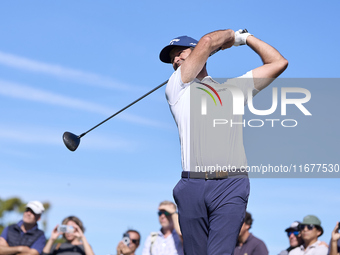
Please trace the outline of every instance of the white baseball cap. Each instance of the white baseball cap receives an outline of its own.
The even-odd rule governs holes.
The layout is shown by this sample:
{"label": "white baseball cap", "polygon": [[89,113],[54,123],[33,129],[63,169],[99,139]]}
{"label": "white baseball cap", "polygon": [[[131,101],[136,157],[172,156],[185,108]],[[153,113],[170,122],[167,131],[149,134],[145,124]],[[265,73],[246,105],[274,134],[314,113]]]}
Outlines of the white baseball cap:
{"label": "white baseball cap", "polygon": [[295,231],[299,231],[299,224],[302,224],[298,221],[294,221],[290,226],[290,227],[285,230],[285,232]]}
{"label": "white baseball cap", "polygon": [[42,214],[45,210],[45,209],[42,203],[38,201],[30,201],[26,206],[26,208],[30,208],[35,214]]}

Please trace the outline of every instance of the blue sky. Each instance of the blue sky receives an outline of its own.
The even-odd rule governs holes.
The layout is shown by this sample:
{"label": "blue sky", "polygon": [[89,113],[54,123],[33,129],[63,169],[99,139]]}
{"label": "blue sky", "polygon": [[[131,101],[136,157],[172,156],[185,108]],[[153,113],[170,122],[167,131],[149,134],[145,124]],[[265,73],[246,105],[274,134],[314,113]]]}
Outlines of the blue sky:
{"label": "blue sky", "polygon": [[[86,235],[96,254],[114,253],[116,246],[126,228],[135,228],[142,233],[142,244],[150,232],[158,229],[157,206],[161,200],[172,200],[172,189],[178,181],[181,171],[180,148],[177,130],[168,107],[162,88],[84,137],[76,152],[68,152],[61,139],[65,131],[81,134],[140,96],[168,79],[173,71],[171,67],[158,60],[159,51],[176,36],[188,35],[198,39],[205,34],[214,30],[230,28],[235,30],[246,28],[254,35],[277,48],[290,62],[282,78],[339,78],[340,54],[338,47],[339,1],[209,1],[184,1],[177,3],[154,1],[61,1],[9,1],[0,3],[0,114],[0,198],[18,196],[27,201],[36,200],[48,201],[53,205],[48,214],[48,237],[53,227],[65,217],[73,214],[79,216],[87,227]],[[270,164],[339,164],[339,108],[337,97],[340,91],[337,80],[321,80],[318,84],[301,79],[301,86],[311,91],[312,97],[306,106],[313,115],[306,117],[290,107],[288,117],[299,119],[297,128],[244,128],[244,138],[249,165]],[[251,231],[266,243],[271,254],[276,254],[289,245],[284,230],[295,220],[300,220],[308,214],[315,214],[321,219],[325,232],[321,239],[327,242],[339,216],[340,200],[338,194],[339,178],[253,178],[251,182],[251,191],[248,208],[255,220]],[[241,75],[261,64],[260,59],[248,46],[232,48],[214,55],[208,62],[208,73],[214,77],[233,77]],[[254,103],[260,105],[270,103],[271,91],[270,87],[254,98]],[[249,113],[244,118],[252,118]],[[141,254],[142,247],[136,253]]]}

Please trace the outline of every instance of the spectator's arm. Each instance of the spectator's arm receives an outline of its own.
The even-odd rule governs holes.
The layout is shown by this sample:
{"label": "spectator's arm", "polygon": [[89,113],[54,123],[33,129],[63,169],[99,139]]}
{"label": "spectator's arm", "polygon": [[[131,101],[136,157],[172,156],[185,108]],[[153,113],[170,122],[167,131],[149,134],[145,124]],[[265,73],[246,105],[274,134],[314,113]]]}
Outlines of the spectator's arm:
{"label": "spectator's arm", "polygon": [[0,246],[3,246],[8,247],[9,246],[6,240],[2,237],[0,237]]}
{"label": "spectator's arm", "polygon": [[178,217],[178,213],[176,212],[172,214],[172,219],[174,224],[174,228],[180,239],[183,244],[183,239],[179,223]]}
{"label": "spectator's arm", "polygon": [[332,232],[332,234],[330,246],[330,250],[329,255],[339,255],[337,244],[339,239],[340,239],[340,233],[338,233],[338,226],[339,222],[338,221],[335,227]]}
{"label": "spectator's arm", "polygon": [[0,255],[12,255],[21,253],[25,253],[30,251],[30,248],[26,246],[16,246],[10,247],[7,242],[3,237],[0,237]]}
{"label": "spectator's arm", "polygon": [[332,240],[330,247],[330,251],[329,255],[339,255],[340,253],[337,252],[337,242],[333,242]]}
{"label": "spectator's arm", "polygon": [[81,240],[84,247],[85,254],[88,255],[94,255],[94,253],[84,234],[78,225],[74,225],[75,231],[75,235],[81,239],[79,240]]}
{"label": "spectator's arm", "polygon": [[87,255],[95,255],[92,248],[88,242],[85,236],[83,234],[82,240],[81,238],[84,247],[85,253]]}
{"label": "spectator's arm", "polygon": [[[29,247],[25,246],[16,246],[10,247],[7,245],[8,246],[1,245],[0,248],[0,255],[7,255],[22,254],[26,254],[37,255],[39,254],[35,249],[30,249]],[[34,252],[37,252],[34,254],[30,252],[32,252],[36,251]],[[30,250],[34,250],[32,251]]]}
{"label": "spectator's arm", "polygon": [[62,234],[62,233],[58,231],[58,225],[59,227],[58,223],[52,231],[49,239],[45,245],[43,249],[43,254],[51,254],[53,252],[52,249],[53,243],[54,243],[56,239],[57,241],[58,236]]}
{"label": "spectator's arm", "polygon": [[131,249],[121,241],[120,241],[116,249],[117,251],[117,255],[129,255],[134,254],[134,251]]}
{"label": "spectator's arm", "polygon": [[25,247],[29,249],[27,251],[26,249],[22,252],[17,253],[16,255],[39,255],[39,253],[36,249],[32,248],[31,248],[24,246]]}
{"label": "spectator's arm", "polygon": [[[3,237],[0,237],[0,255],[15,255],[13,254],[20,255],[39,255],[39,251],[36,251],[38,250],[34,248],[30,248],[27,246],[16,246],[10,247],[7,242]],[[45,238],[43,235],[42,240],[44,242],[45,242]]]}
{"label": "spectator's arm", "polygon": [[53,241],[51,237],[47,242],[44,248],[43,249],[43,254],[50,254],[51,252],[52,246],[54,242],[54,239]]}
{"label": "spectator's arm", "polygon": [[122,250],[121,243],[123,242],[119,242],[116,249],[116,255],[121,255],[122,254]]}

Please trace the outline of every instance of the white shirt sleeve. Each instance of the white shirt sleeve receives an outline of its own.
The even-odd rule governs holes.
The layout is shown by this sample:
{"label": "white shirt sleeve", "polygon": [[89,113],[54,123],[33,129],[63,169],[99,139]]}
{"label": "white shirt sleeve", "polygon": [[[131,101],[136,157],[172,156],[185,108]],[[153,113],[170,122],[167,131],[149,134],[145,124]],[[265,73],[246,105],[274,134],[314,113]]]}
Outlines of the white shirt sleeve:
{"label": "white shirt sleeve", "polygon": [[176,104],[184,91],[185,88],[190,85],[190,81],[189,83],[183,83],[181,79],[181,67],[179,67],[172,75],[169,80],[167,84],[166,89],[165,91],[167,100],[170,106]]}

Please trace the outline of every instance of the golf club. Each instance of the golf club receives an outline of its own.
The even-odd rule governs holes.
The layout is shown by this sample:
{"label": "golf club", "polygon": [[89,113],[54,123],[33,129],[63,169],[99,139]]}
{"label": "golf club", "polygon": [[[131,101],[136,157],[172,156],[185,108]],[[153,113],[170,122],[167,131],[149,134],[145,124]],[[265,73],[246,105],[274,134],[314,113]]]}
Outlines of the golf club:
{"label": "golf club", "polygon": [[167,80],[158,86],[131,103],[103,121],[87,131],[78,136],[70,132],[64,132],[63,137],[63,139],[64,143],[69,150],[74,151],[76,150],[79,145],[80,141],[80,138],[84,136],[91,131],[101,125],[107,121],[120,113],[131,106],[150,94],[152,93],[163,86],[169,81]]}
{"label": "golf club", "polygon": [[[81,138],[91,131],[104,123],[117,115],[142,99],[160,88],[165,85],[168,81],[168,80],[158,86],[131,103],[103,121],[87,131],[78,136],[70,132],[64,132],[63,137],[63,141],[67,148],[71,151],[75,151],[78,147],[80,143],[80,138]],[[209,56],[210,57],[222,49],[218,47],[218,49],[212,52]],[[241,33],[246,33],[248,32],[245,28]]]}

